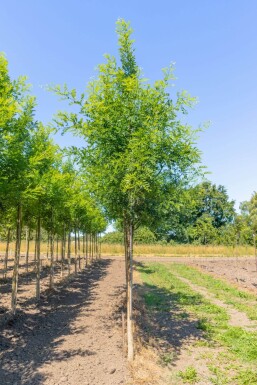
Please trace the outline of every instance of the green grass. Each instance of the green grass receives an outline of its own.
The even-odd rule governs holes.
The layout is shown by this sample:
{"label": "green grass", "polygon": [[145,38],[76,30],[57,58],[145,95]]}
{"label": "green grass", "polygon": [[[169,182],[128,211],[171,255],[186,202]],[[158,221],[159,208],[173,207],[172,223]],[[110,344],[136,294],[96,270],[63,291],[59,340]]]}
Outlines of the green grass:
{"label": "green grass", "polygon": [[192,366],[188,366],[185,371],[179,371],[178,375],[183,381],[184,382],[192,384],[196,383],[198,381],[198,377],[196,369]]}
{"label": "green grass", "polygon": [[257,297],[253,294],[242,291],[234,287],[221,279],[217,279],[208,274],[203,273],[192,267],[182,264],[173,263],[169,265],[169,270],[189,280],[193,283],[203,287],[227,304],[233,305],[233,306],[240,311],[245,312],[248,317],[253,320],[257,320]]}
{"label": "green grass", "polygon": [[[248,384],[244,378],[244,373],[248,373],[246,378],[250,385],[254,384],[252,379],[256,377],[256,373],[251,367],[257,364],[257,332],[246,331],[239,327],[233,327],[228,324],[229,317],[226,310],[212,303],[201,295],[190,288],[187,284],[183,282],[175,275],[171,273],[171,268],[157,263],[152,264],[142,265],[137,268],[141,274],[141,278],[146,286],[145,302],[150,310],[159,312],[168,311],[172,314],[190,314],[198,319],[197,327],[203,331],[202,341],[203,345],[214,346],[217,344],[225,349],[226,353],[226,358],[219,358],[227,361],[229,365],[234,364],[232,372],[230,374],[230,368],[227,369],[228,375],[232,382],[226,382],[226,375],[223,376],[217,371],[212,379],[213,384],[231,384],[243,385]],[[247,296],[246,300],[250,299]]]}

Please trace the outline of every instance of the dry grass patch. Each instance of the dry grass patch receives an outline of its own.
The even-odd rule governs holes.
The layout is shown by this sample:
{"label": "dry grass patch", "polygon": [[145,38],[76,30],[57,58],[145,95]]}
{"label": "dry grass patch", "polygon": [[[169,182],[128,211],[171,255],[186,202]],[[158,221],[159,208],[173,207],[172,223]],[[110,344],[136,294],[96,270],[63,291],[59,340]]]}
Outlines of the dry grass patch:
{"label": "dry grass patch", "polygon": [[[230,257],[233,256],[254,256],[254,248],[250,246],[237,246],[236,248],[229,246],[196,245],[171,245],[147,244],[143,245],[134,245],[134,255],[137,256],[213,256],[211,257],[220,256]],[[121,244],[107,244],[103,243],[101,246],[101,250],[103,255],[124,255],[124,246]]]}

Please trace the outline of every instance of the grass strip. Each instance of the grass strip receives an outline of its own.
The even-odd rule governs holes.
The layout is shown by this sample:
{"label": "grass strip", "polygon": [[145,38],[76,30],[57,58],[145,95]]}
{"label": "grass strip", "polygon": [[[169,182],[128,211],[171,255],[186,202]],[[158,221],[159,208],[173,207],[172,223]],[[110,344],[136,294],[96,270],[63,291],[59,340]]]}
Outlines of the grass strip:
{"label": "grass strip", "polygon": [[203,330],[207,339],[218,342],[225,347],[227,347],[234,357],[245,363],[248,362],[257,363],[257,333],[246,331],[239,327],[228,326],[228,321],[229,317],[226,310],[212,303],[206,299],[200,294],[192,290],[186,283],[182,282],[179,278],[172,274],[168,268],[160,264],[155,263],[139,266],[138,269],[141,274],[142,279],[149,289],[145,296],[145,301],[148,306],[160,311],[167,311],[168,308],[172,313],[172,309],[177,308],[183,312],[187,311],[197,317],[198,321],[198,328]]}
{"label": "grass strip", "polygon": [[189,279],[193,283],[203,287],[213,294],[219,299],[225,303],[233,306],[240,311],[244,312],[251,320],[257,320],[257,297],[253,294],[242,291],[231,285],[223,280],[215,278],[210,275],[206,273],[201,272],[197,269],[193,267],[183,264],[173,263],[169,265],[169,271],[176,273],[182,277]]}

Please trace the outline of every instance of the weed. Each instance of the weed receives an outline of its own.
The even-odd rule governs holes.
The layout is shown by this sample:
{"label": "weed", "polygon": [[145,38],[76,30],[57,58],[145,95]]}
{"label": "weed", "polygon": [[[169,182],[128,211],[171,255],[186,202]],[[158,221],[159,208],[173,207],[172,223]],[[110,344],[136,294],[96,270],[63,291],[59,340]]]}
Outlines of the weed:
{"label": "weed", "polygon": [[176,354],[173,352],[169,352],[171,353],[166,353],[161,355],[160,357],[160,361],[159,361],[162,366],[167,366],[171,364],[176,358]]}
{"label": "weed", "polygon": [[198,377],[196,369],[192,366],[188,366],[185,371],[179,371],[178,374],[181,379],[185,382],[192,384],[196,383],[198,381]]}

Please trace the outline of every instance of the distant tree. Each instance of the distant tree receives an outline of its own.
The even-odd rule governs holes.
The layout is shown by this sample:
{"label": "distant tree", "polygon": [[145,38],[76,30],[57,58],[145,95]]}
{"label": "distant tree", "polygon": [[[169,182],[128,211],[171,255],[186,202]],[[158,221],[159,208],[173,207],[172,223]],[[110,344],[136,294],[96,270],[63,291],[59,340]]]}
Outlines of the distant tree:
{"label": "distant tree", "polygon": [[156,237],[154,233],[147,227],[146,226],[142,226],[135,230],[134,239],[135,244],[152,244],[156,242]]}
{"label": "distant tree", "polygon": [[[234,201],[230,201],[228,195],[224,186],[217,186],[208,181],[205,181],[193,187],[181,189],[174,199],[167,206],[166,212],[157,228],[151,229],[157,233],[159,238],[168,240],[174,240],[181,243],[186,243],[194,241],[201,243],[219,242],[219,233],[218,229],[233,223],[236,215],[234,207]],[[203,236],[203,232],[207,231],[209,235]]]}
{"label": "distant tree", "polygon": [[230,201],[225,187],[221,185],[217,186],[208,181],[207,181],[200,184],[195,187],[193,192],[195,201],[195,205],[194,214],[196,218],[200,217],[204,214],[208,214],[212,219],[214,228],[218,228],[232,222],[235,216],[234,201]]}
{"label": "distant tree", "polygon": [[252,196],[248,205],[249,212],[250,218],[250,222],[252,230],[255,235],[257,235],[257,194],[255,191]]}

